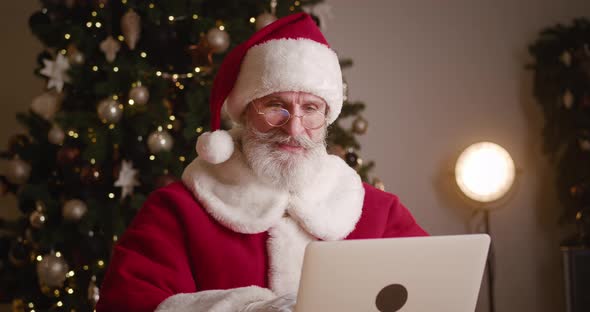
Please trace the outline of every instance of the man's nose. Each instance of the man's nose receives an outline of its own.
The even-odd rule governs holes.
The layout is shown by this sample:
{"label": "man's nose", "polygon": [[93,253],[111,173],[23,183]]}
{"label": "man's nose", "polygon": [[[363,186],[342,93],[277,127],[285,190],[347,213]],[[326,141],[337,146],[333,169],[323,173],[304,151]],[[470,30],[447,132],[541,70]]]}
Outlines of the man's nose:
{"label": "man's nose", "polygon": [[292,137],[295,137],[301,135],[305,132],[305,129],[302,123],[301,117],[293,116],[295,115],[291,114],[291,118],[289,120],[286,124],[282,126],[283,130]]}

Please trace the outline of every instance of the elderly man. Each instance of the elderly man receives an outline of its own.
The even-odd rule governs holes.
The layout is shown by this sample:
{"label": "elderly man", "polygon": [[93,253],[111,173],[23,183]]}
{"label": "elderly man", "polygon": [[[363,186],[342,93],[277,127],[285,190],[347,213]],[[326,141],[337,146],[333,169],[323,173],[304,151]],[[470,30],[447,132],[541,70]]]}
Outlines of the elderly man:
{"label": "elderly man", "polygon": [[[213,132],[201,135],[197,143],[198,156],[186,169],[180,182],[171,184],[152,193],[116,247],[102,287],[97,311],[292,311],[298,286],[305,246],[311,241],[395,237],[427,235],[395,196],[362,183],[357,173],[336,156],[326,154],[325,142],[327,126],[337,118],[342,106],[342,80],[338,59],[309,15],[302,13],[285,17],[262,29],[227,55],[216,76],[210,100]],[[228,132],[219,130],[222,107],[237,126]]]}

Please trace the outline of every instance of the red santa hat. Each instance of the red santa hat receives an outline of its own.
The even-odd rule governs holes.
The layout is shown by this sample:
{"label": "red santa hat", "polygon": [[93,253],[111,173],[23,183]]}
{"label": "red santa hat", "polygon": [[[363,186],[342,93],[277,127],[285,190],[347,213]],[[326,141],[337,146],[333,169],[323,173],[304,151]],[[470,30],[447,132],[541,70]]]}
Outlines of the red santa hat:
{"label": "red santa hat", "polygon": [[323,98],[328,105],[327,122],[332,123],[341,111],[343,100],[342,75],[337,55],[330,47],[325,38],[311,17],[304,12],[284,17],[261,29],[254,34],[249,39],[232,50],[224,59],[215,78],[210,97],[211,123],[211,132],[206,132],[199,137],[196,148],[200,158],[215,164],[222,163],[231,157],[234,146],[232,138],[226,131],[220,130],[222,107],[226,112],[232,121],[239,124],[243,112],[251,101],[276,92],[291,91],[307,92]]}

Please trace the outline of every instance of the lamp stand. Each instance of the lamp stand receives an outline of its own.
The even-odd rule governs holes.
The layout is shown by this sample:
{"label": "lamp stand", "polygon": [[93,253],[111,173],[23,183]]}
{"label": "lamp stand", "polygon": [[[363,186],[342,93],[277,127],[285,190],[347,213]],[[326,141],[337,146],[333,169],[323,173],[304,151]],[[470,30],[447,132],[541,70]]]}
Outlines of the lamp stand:
{"label": "lamp stand", "polygon": [[[488,254],[487,259],[487,270],[488,294],[489,312],[495,312],[495,303],[494,296],[495,298],[494,285],[494,259],[493,240],[491,240]],[[490,214],[488,209],[483,209],[484,217],[485,229],[485,233],[491,236],[491,231],[489,214]]]}

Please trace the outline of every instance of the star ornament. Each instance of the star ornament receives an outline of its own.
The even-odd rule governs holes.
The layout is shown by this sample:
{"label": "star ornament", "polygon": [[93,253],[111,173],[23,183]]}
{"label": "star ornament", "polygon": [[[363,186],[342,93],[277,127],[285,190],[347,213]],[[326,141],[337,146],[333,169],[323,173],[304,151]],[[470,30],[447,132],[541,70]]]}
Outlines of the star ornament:
{"label": "star ornament", "polygon": [[140,185],[140,184],[136,177],[138,170],[133,168],[133,162],[124,160],[123,159],[119,175],[119,178],[115,181],[114,186],[122,188],[121,199],[124,199],[125,197],[133,195],[133,188]]}
{"label": "star ornament", "polygon": [[55,60],[49,60],[45,59],[43,60],[44,68],[43,67],[39,73],[49,78],[47,86],[48,89],[55,87],[56,90],[61,93],[66,82],[70,82],[70,78],[67,73],[70,67],[68,59],[62,54],[58,54]]}
{"label": "star ornament", "polygon": [[110,36],[103,40],[100,44],[100,50],[105,54],[106,60],[110,63],[114,61],[116,57],[116,55],[120,49],[120,43],[111,36]]}

